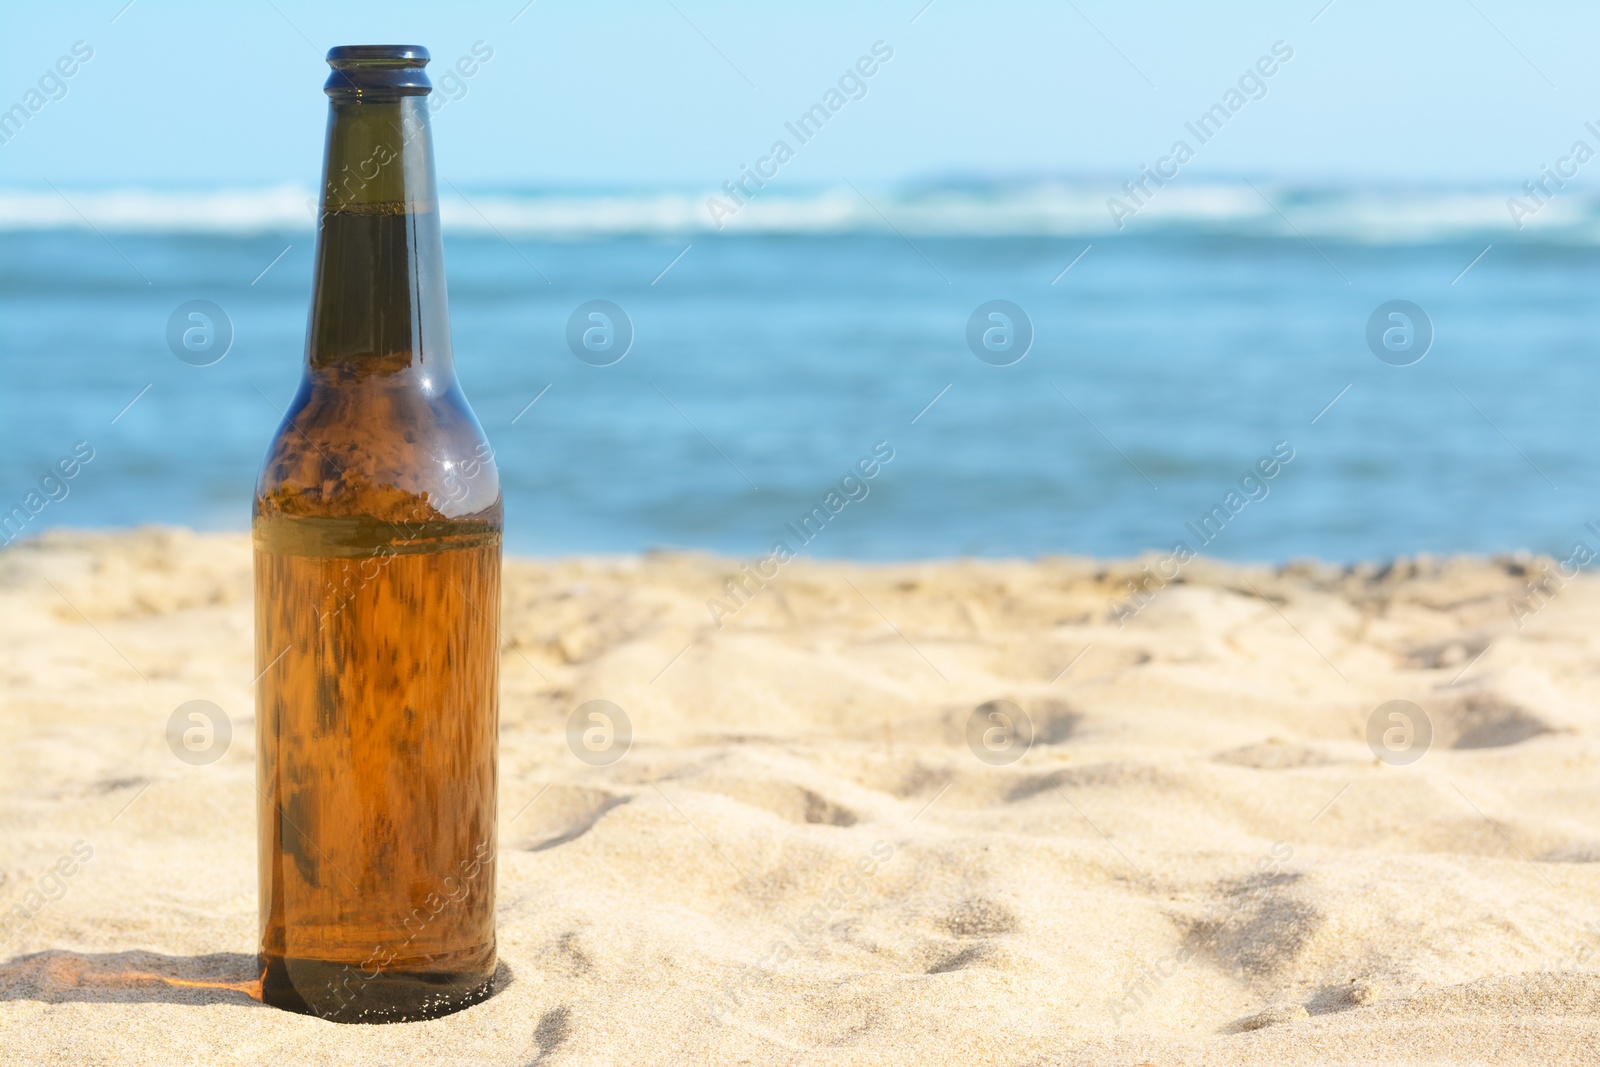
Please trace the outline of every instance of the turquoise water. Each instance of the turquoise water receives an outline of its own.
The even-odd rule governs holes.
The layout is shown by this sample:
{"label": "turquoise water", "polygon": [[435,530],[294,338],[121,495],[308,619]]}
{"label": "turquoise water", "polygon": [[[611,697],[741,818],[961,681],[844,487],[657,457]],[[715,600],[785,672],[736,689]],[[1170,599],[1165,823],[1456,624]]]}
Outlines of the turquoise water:
{"label": "turquoise water", "polygon": [[[1358,560],[1427,551],[1564,550],[1600,517],[1600,480],[1588,449],[1600,383],[1600,251],[1588,243],[1472,228],[1391,241],[1341,236],[1337,225],[1303,236],[1224,221],[1210,226],[1148,225],[1126,231],[970,234],[885,230],[541,234],[454,230],[446,243],[458,375],[496,449],[506,495],[509,548],[520,553],[626,552],[671,545],[758,556],[819,505],[832,519],[805,548],[812,555],[877,559],[1074,553],[1116,557],[1186,543],[1224,558]],[[0,241],[0,507],[41,503],[26,530],[161,523],[244,530],[257,464],[299,374],[311,272],[311,230],[286,223],[248,232],[153,232],[50,224],[7,232]],[[623,360],[603,367],[576,358],[565,340],[569,315],[589,299],[612,300],[631,320],[635,339]],[[1372,310],[1395,298],[1422,306],[1436,334],[1426,357],[1407,367],[1380,361],[1365,339]],[[165,338],[170,314],[195,298],[217,303],[233,325],[232,349],[212,366],[176,359]],[[1017,304],[1032,323],[1032,349],[1009,367],[979,360],[966,341],[972,310],[995,298]],[[827,496],[880,441],[894,454],[870,480],[847,483],[835,515]],[[71,478],[45,478],[81,441],[94,451]],[[1256,465],[1276,450],[1293,454],[1267,479]]]}

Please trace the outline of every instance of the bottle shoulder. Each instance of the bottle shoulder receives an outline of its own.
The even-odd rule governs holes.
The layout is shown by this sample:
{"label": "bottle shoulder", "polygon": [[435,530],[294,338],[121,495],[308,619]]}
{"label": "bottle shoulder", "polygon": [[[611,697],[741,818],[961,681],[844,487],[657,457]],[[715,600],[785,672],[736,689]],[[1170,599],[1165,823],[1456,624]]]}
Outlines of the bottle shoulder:
{"label": "bottle shoulder", "polygon": [[255,516],[316,517],[366,517],[392,521],[426,521],[467,519],[499,526],[502,510],[499,480],[493,449],[454,378],[431,381],[425,371],[355,374],[308,370],[267,451],[256,488]]}

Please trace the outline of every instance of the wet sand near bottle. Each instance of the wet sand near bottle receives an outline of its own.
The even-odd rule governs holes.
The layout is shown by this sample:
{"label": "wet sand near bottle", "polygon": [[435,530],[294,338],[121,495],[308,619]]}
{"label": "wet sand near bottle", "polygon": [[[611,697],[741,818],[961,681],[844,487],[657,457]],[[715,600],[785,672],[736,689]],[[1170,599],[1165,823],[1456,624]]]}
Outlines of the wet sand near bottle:
{"label": "wet sand near bottle", "polygon": [[[60,532],[0,552],[0,647],[10,732],[0,764],[0,1063],[543,1063],[1108,1064],[1594,1063],[1600,1043],[1599,683],[1600,585],[1580,576],[1518,622],[1507,603],[1522,596],[1532,560],[1411,560],[1394,566],[1250,568],[1199,561],[1119,629],[1106,606],[1138,566],[1079,559],[865,565],[795,561],[717,629],[706,611],[741,561],[686,555],[505,561],[497,853],[499,990],[485,1002],[429,1022],[352,1027],[262,1006],[258,995],[251,548],[247,537],[150,530],[107,535]],[[1372,710],[1391,698],[1416,701],[1432,719],[1432,747],[1410,766],[1377,760],[1365,735]],[[163,731],[173,708],[196,697],[216,701],[232,719],[232,743],[214,764],[176,759]],[[580,761],[567,741],[572,710],[595,698],[616,702],[632,720],[632,748],[607,767]],[[967,743],[973,709],[1002,699],[1026,709],[1036,741],[1014,764],[984,763]]]}

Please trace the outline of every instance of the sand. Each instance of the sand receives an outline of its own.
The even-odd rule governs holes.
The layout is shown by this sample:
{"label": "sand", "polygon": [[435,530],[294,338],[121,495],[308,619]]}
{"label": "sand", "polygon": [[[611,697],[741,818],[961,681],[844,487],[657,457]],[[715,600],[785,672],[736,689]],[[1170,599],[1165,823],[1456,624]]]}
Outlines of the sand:
{"label": "sand", "polygon": [[[264,1007],[250,998],[256,928],[250,559],[244,536],[148,530],[113,535],[57,533],[0,552],[0,915],[0,1064],[1258,1064],[1589,1063],[1600,1053],[1600,582],[1568,581],[1531,614],[1512,610],[1537,559],[1412,560],[1387,567],[1233,567],[1198,560],[1120,626],[1107,611],[1136,566],[1072,559],[872,566],[798,561],[716,628],[707,607],[741,562],[691,555],[508,561],[505,598],[498,922],[505,988],[486,1003],[440,1021],[345,1027]],[[633,722],[632,748],[608,767],[581,762],[567,746],[568,714],[593,698],[616,702]],[[205,766],[177,760],[164,735],[172,710],[195,698],[220,704],[234,727],[226,755]],[[1432,723],[1432,744],[1411,764],[1376,758],[1366,733],[1373,710],[1396,698],[1416,702]],[[967,741],[974,708],[999,699],[1023,708],[1035,739],[995,753]]]}

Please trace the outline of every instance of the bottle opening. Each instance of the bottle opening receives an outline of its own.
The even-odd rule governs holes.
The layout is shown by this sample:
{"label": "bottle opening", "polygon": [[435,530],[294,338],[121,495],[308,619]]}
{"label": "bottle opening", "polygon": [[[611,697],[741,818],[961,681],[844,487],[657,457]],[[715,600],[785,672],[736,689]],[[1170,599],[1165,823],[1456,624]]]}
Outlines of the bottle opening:
{"label": "bottle opening", "polygon": [[423,69],[431,58],[426,48],[412,45],[349,45],[330,48],[326,58],[333,70],[324,88],[329,97],[385,99],[431,93],[431,84]]}

